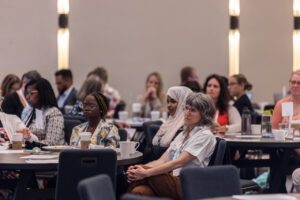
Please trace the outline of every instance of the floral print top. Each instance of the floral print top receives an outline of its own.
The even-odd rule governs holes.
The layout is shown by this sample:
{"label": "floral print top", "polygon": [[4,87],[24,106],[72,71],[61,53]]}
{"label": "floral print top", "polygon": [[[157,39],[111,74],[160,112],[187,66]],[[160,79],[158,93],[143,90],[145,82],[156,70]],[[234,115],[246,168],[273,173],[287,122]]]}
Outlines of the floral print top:
{"label": "floral print top", "polygon": [[[98,145],[102,145],[105,147],[110,147],[108,146],[114,147],[118,147],[120,138],[117,127],[112,124],[107,122],[101,119],[91,138],[91,144]],[[80,144],[80,133],[85,132],[86,132],[88,126],[88,122],[85,122],[73,128],[70,141],[70,145],[77,146],[81,145]]]}

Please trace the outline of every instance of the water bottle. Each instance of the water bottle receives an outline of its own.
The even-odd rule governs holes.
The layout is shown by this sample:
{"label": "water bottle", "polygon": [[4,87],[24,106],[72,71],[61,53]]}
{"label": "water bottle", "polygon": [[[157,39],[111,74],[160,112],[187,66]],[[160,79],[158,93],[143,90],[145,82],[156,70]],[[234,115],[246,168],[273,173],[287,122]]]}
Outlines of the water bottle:
{"label": "water bottle", "polygon": [[241,126],[242,130],[241,134],[242,132],[242,135],[250,135],[251,133],[251,115],[250,110],[246,107],[243,108],[242,117],[242,124]]}
{"label": "water bottle", "polygon": [[272,136],[272,132],[271,117],[271,112],[269,111],[264,111],[262,116],[261,125],[261,132],[263,137],[267,137]]}

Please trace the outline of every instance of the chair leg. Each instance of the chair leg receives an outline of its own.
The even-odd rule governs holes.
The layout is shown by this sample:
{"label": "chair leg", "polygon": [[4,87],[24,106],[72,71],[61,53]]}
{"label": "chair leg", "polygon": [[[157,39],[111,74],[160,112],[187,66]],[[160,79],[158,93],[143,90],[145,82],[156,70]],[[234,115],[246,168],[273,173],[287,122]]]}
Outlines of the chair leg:
{"label": "chair leg", "polygon": [[294,190],[294,185],[293,183],[290,191],[291,194]]}

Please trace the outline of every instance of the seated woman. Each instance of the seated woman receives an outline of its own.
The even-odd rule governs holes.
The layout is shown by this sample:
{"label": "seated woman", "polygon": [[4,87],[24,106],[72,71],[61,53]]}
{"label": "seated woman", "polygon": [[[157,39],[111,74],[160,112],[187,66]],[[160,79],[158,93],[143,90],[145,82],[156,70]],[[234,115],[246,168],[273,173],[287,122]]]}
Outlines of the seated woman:
{"label": "seated woman", "polygon": [[176,86],[168,89],[167,94],[167,107],[169,115],[168,119],[161,125],[158,131],[155,135],[152,141],[153,146],[147,149],[144,153],[144,160],[149,161],[154,160],[159,158],[169,146],[171,142],[174,138],[179,129],[183,126],[184,122],[184,107],[187,96],[193,92],[189,88],[182,86]]}
{"label": "seated woman", "polygon": [[108,101],[104,95],[99,92],[94,92],[94,93],[87,95],[84,100],[83,105],[83,110],[84,114],[88,121],[77,126],[73,128],[73,129],[70,141],[70,145],[79,145],[80,141],[80,132],[91,132],[92,134],[91,140],[91,144],[98,145],[102,145],[106,147],[117,147],[120,139],[117,128],[113,124],[106,122],[106,116],[108,111],[109,105]]}
{"label": "seated woman", "polygon": [[76,116],[83,116],[83,102],[87,95],[92,93],[95,92],[101,92],[102,85],[101,80],[98,76],[94,75],[91,75],[87,77],[77,94],[77,100],[73,108],[70,112],[71,113],[66,113],[67,115]]}
{"label": "seated woman", "polygon": [[164,107],[165,96],[162,92],[162,89],[163,85],[161,77],[159,73],[155,72],[149,74],[146,80],[146,90],[144,94],[138,97],[138,100],[141,102],[142,106],[142,117],[150,117],[151,110],[152,111],[162,111]]}
{"label": "seated woman", "polygon": [[233,106],[239,111],[240,115],[242,115],[243,110],[245,107],[248,108],[251,113],[254,111],[250,100],[246,94],[246,91],[250,91],[252,89],[252,85],[251,85],[243,74],[238,74],[231,76],[229,80],[229,84],[228,88],[231,96],[232,98],[233,96],[234,102]]}
{"label": "seated woman", "polygon": [[277,102],[273,112],[272,123],[272,128],[274,129],[278,129],[278,127],[279,123],[283,122],[287,122],[288,120],[287,118],[283,118],[282,115],[282,104],[286,102],[293,102],[293,114],[292,119],[295,120],[300,120],[300,70],[298,70],[293,72],[292,72],[289,83],[290,91],[291,95],[285,98],[284,98]]}
{"label": "seated woman", "polygon": [[27,116],[24,116],[25,124],[30,130],[31,134],[25,134],[24,137],[26,140],[33,141],[38,141],[41,143],[48,145],[62,145],[65,143],[64,136],[64,120],[62,114],[58,108],[57,103],[54,92],[49,81],[43,78],[41,78],[36,80],[32,80],[25,86],[26,98],[32,108],[31,108],[30,112],[26,112]]}
{"label": "seated woman", "polygon": [[[142,195],[151,196],[157,195],[158,196],[169,197],[173,199],[179,200],[181,195],[180,193],[179,178],[180,168],[193,166],[202,167],[207,166],[216,144],[215,136],[212,134],[211,129],[214,124],[214,120],[215,110],[213,102],[209,96],[201,93],[192,93],[187,97],[184,114],[184,131],[180,133],[170,145],[166,152],[157,160],[151,162],[143,166],[139,165],[129,166],[127,173],[128,180],[131,184],[130,192]],[[172,175],[168,172],[173,171]]]}
{"label": "seated woman", "polygon": [[216,74],[212,74],[206,78],[206,80],[204,84],[204,92],[210,96],[213,100],[217,111],[216,112],[215,120],[217,124],[215,128],[214,129],[214,133],[222,134],[229,133],[233,133],[240,132],[241,130],[241,117],[239,113],[236,108],[230,105],[229,104],[229,94],[228,90],[224,81],[220,76]]}
{"label": "seated woman", "polygon": [[[12,137],[13,134],[17,132],[19,133],[28,134],[29,130],[21,120],[17,116],[4,113],[5,112],[0,112],[0,143],[3,143],[11,141]],[[4,185],[6,180],[18,179],[19,174],[14,171],[5,171],[0,170],[0,182]],[[8,189],[0,189],[0,199],[9,199],[9,196],[13,194],[13,191]]]}
{"label": "seated woman", "polygon": [[21,88],[15,92],[6,95],[1,105],[2,111],[8,114],[12,114],[16,115],[21,118],[21,116],[23,109],[29,107],[25,95],[25,86],[29,81],[34,80],[41,78],[41,76],[37,71],[33,70],[34,71],[30,71],[24,74],[21,79]]}
{"label": "seated woman", "polygon": [[6,98],[4,97],[15,92],[20,89],[21,85],[21,81],[18,76],[17,76],[13,74],[8,74],[3,80],[1,86],[1,94],[2,98]]}

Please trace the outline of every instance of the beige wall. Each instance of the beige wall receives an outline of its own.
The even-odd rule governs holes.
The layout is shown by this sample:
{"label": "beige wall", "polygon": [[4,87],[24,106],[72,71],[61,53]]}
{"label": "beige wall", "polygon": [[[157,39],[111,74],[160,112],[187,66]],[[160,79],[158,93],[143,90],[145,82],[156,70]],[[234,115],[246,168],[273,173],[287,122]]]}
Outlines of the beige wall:
{"label": "beige wall", "polygon": [[[102,0],[72,0],[70,15],[70,47],[71,67],[75,76],[75,84],[78,88],[83,81],[88,71],[99,65],[107,67],[110,76],[109,81],[113,86],[119,89],[125,100],[132,102],[139,93],[143,92],[145,79],[148,73],[155,71],[159,71],[163,77],[165,89],[180,82],[178,73],[183,65],[191,65],[197,67],[202,83],[207,75],[214,72],[226,75],[228,63],[228,0],[188,0],[184,1],[162,0],[143,1],[139,0],[108,1]],[[246,74],[254,86],[254,99],[260,101],[266,100],[271,102],[273,91],[280,91],[282,86],[287,84],[288,77],[292,67],[292,0],[250,0],[241,2],[241,72]],[[0,81],[8,73],[15,73],[20,75],[24,72],[34,68],[39,70],[47,78],[53,82],[53,74],[56,69],[56,39],[57,23],[56,4],[55,0],[42,1],[38,0],[14,1],[1,1],[0,12],[1,33],[0,38]]]}
{"label": "beige wall", "polygon": [[288,86],[289,77],[292,70],[292,31],[293,27],[292,8],[292,0],[247,0],[241,2],[241,53],[240,58],[241,72],[247,75],[247,76],[254,86],[253,92],[256,101],[272,101],[273,97],[273,92],[282,92],[282,86]]}
{"label": "beige wall", "polygon": [[1,81],[6,74],[10,73],[14,73],[20,76],[28,70],[37,69],[41,72],[41,74],[53,82],[53,74],[56,69],[57,64],[56,57],[56,33],[57,25],[56,2],[52,0],[43,1],[39,0],[28,0],[24,1],[18,0],[2,0],[0,7],[0,22],[1,26],[0,39],[0,67],[1,71],[0,76]]}
{"label": "beige wall", "polygon": [[71,17],[71,64],[78,77],[98,65],[106,66],[109,72],[111,85],[119,89],[123,97],[128,101],[134,101],[137,95],[143,92],[145,79],[148,74],[153,71],[159,71],[163,77],[165,91],[169,87],[179,83],[179,72],[182,66],[189,65],[197,67],[202,81],[210,72],[226,73],[227,57],[227,32],[228,22],[226,1],[214,0],[206,1],[192,0],[186,1],[160,0],[142,1],[138,0],[114,1],[72,0],[71,5],[72,10]]}

